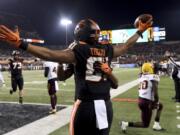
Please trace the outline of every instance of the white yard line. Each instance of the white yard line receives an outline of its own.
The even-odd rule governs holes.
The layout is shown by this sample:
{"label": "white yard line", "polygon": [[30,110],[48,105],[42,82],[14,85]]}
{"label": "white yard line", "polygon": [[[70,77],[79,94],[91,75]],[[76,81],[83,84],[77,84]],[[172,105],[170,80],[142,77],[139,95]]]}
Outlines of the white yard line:
{"label": "white yard line", "polygon": [[[23,105],[39,105],[46,106],[50,106],[50,104],[42,103],[35,103],[27,102],[23,102]],[[14,102],[4,101],[0,101],[0,104],[3,103],[18,104],[20,103],[18,102]],[[67,107],[71,105],[69,105],[57,104],[57,106]]]}
{"label": "white yard line", "polygon": [[177,128],[180,128],[180,124],[177,124]]}
{"label": "white yard line", "polygon": [[[34,91],[32,90],[39,91],[47,91],[47,88],[46,87],[42,88],[41,86],[41,88],[35,87],[37,88],[30,87],[32,88],[28,87],[26,87],[24,88],[25,92],[26,90],[30,90]],[[66,91],[71,92],[75,90],[68,89],[64,89],[60,88],[61,89],[57,91],[59,92],[60,91]],[[4,87],[9,90],[13,88],[10,87]],[[0,90],[1,91],[7,91],[5,90]],[[61,86],[60,85],[60,87],[61,87]],[[1,94],[1,93],[0,92],[0,94]]]}
{"label": "white yard line", "polygon": [[[178,103],[176,103],[176,106],[177,110],[176,111],[179,115],[180,112],[179,107],[180,109],[180,104]],[[177,124],[176,126],[179,130],[180,128],[180,124]],[[180,116],[177,116],[176,119],[179,120],[180,120]]]}
{"label": "white yard line", "polygon": [[176,119],[179,120],[180,120],[180,116],[177,116]]}
{"label": "white yard line", "polygon": [[34,81],[30,82],[24,82],[24,84],[43,84],[48,82],[46,81]]}
{"label": "white yard line", "polygon": [[[29,124],[23,126],[19,128],[5,134],[3,135],[47,135],[56,130],[60,128],[69,123],[70,119],[71,109],[72,111],[72,106],[70,106],[56,113],[56,115],[50,115],[48,116],[33,122]],[[113,98],[127,91],[132,88],[138,84],[138,80],[137,80],[130,82],[118,87],[119,88],[115,90],[111,90],[111,98]]]}
{"label": "white yard line", "polygon": [[123,85],[119,86],[118,89],[112,89],[111,92],[111,98],[113,98],[123,93],[132,88],[138,84],[138,80],[133,80],[135,81],[132,81]]}

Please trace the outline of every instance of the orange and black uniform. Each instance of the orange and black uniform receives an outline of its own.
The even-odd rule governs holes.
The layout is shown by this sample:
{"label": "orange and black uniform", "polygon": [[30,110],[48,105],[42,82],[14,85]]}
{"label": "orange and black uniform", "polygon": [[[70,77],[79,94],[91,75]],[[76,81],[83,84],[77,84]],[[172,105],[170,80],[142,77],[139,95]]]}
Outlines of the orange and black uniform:
{"label": "orange and black uniform", "polygon": [[[111,45],[91,45],[87,44],[83,45],[79,44],[75,46],[73,50],[75,55],[76,61],[75,69],[74,75],[75,73],[75,80],[77,96],[77,99],[81,100],[81,102],[75,110],[74,115],[71,115],[75,118],[71,118],[74,132],[74,135],[109,135],[109,130],[111,126],[113,114],[112,105],[110,99],[110,94],[111,82],[104,73],[98,69],[96,69],[96,63],[101,62],[105,62],[110,64],[113,56],[113,49]],[[105,102],[107,116],[108,124],[108,128],[102,129],[101,130],[96,127],[96,117],[94,104],[94,100],[104,100]]]}
{"label": "orange and black uniform", "polygon": [[14,92],[17,90],[17,85],[20,91],[21,90],[23,89],[24,82],[22,72],[22,65],[23,59],[16,59],[18,60],[14,59],[9,59],[9,63],[11,75],[11,85]]}

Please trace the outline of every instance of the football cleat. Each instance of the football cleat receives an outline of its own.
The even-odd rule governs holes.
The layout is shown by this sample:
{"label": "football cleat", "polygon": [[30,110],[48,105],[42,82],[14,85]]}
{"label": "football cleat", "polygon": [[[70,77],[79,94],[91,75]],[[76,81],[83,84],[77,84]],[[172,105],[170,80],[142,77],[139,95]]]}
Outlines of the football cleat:
{"label": "football cleat", "polygon": [[13,90],[11,88],[10,92],[11,96],[13,94]]}
{"label": "football cleat", "polygon": [[161,127],[159,123],[154,123],[153,128],[154,131],[161,131],[165,130],[165,129]]}
{"label": "football cleat", "polygon": [[19,97],[19,103],[22,104],[23,104],[23,97]]}
{"label": "football cleat", "polygon": [[127,122],[123,121],[121,121],[120,124],[121,129],[123,133],[126,133],[127,128],[128,124]]}
{"label": "football cleat", "polygon": [[49,114],[54,114],[58,111],[55,109],[51,109],[49,112]]}

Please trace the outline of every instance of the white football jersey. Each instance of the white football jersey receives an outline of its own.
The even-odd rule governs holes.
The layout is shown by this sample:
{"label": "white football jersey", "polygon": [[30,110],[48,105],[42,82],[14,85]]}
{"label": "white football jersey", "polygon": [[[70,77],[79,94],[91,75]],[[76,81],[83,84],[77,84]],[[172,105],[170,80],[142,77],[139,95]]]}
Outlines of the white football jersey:
{"label": "white football jersey", "polygon": [[139,97],[154,101],[154,92],[152,90],[152,81],[155,81],[159,82],[160,80],[159,76],[154,74],[149,74],[145,75],[142,75],[140,79],[139,80]]}
{"label": "white football jersey", "polygon": [[48,77],[47,75],[48,79],[49,80],[54,78],[58,78],[57,77],[58,63],[47,61],[48,62],[44,62],[44,67],[48,67],[49,68]]}

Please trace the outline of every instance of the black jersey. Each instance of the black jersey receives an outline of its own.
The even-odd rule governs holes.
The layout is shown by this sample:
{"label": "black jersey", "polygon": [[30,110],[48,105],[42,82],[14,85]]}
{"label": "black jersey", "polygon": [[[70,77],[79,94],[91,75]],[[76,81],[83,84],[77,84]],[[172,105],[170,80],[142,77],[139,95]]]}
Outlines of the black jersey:
{"label": "black jersey", "polygon": [[94,45],[87,45],[89,44],[83,45],[79,44],[75,46],[73,50],[75,54],[76,61],[75,70],[75,75],[76,91],[78,91],[78,98],[82,100],[91,100],[100,99],[109,100],[110,98],[110,93],[111,83],[105,74],[101,71],[96,69],[95,67],[96,63],[101,62],[106,62],[110,64],[113,57],[113,49],[111,45],[98,45],[100,44]]}
{"label": "black jersey", "polygon": [[11,77],[21,77],[22,75],[22,65],[23,59],[19,59],[17,60],[13,59],[9,59],[9,63],[10,67]]}

